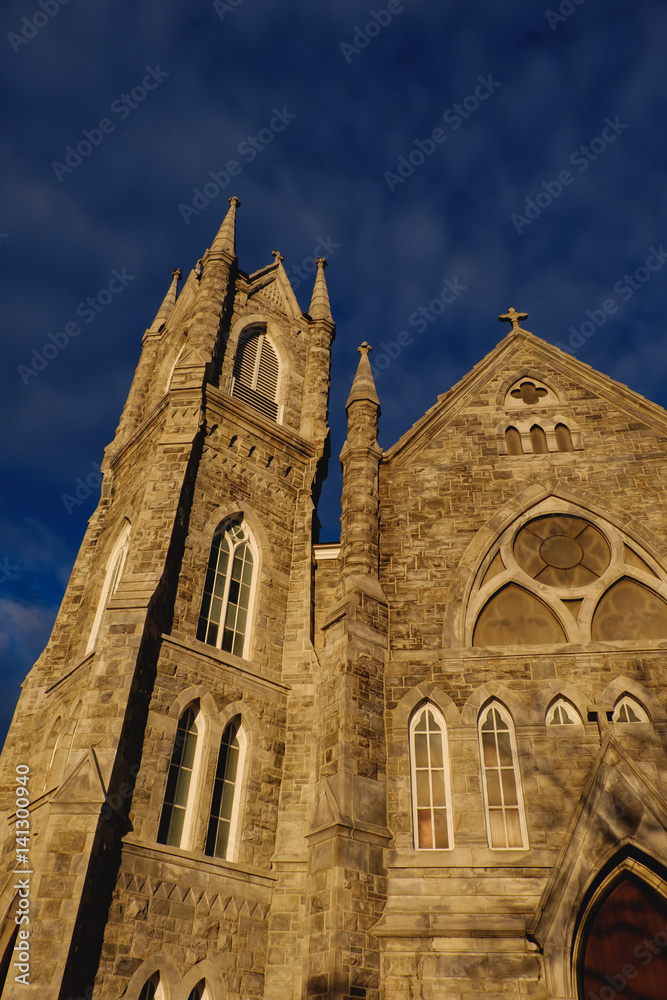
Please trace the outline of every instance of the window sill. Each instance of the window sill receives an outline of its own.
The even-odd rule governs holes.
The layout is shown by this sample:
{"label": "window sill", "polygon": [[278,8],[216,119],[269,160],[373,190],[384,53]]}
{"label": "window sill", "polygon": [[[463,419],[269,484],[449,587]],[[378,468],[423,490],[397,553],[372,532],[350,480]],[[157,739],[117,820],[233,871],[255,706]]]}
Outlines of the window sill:
{"label": "window sill", "polygon": [[249,866],[230,861],[214,858],[199,852],[185,850],[167,845],[146,843],[129,835],[123,839],[123,849],[124,853],[162,863],[213,875],[229,878],[246,883],[272,887],[277,880],[277,875]]}

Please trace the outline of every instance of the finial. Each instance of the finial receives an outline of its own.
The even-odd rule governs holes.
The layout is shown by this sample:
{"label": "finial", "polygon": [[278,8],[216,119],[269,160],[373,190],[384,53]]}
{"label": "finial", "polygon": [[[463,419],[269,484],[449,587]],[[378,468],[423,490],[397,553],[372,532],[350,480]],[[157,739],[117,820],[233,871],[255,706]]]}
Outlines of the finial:
{"label": "finial", "polygon": [[241,205],[240,198],[233,196],[228,199],[230,207],[210,249],[209,253],[223,251],[232,256],[236,256],[235,242],[236,208]]}
{"label": "finial", "polygon": [[280,251],[274,249],[271,252],[276,262],[277,263],[282,262],[284,259],[284,255],[281,254]]}
{"label": "finial", "polygon": [[507,313],[499,316],[499,321],[512,322],[512,331],[519,330],[519,320],[527,320],[527,313],[519,313],[511,306]]}
{"label": "finial", "polygon": [[166,323],[174,307],[177,296],[177,286],[179,281],[182,277],[182,272],[179,267],[172,272],[172,281],[166,295],[150,328],[151,332],[160,332]]}
{"label": "finial", "polygon": [[351,389],[346,404],[346,410],[353,401],[366,400],[376,403],[379,411],[379,402],[368,355],[372,348],[365,340],[357,349],[361,355]]}
{"label": "finial", "polygon": [[316,262],[317,268],[313,292],[309,310],[309,314],[312,319],[325,319],[332,322],[332,318],[324,271],[327,262],[324,257],[317,257]]}

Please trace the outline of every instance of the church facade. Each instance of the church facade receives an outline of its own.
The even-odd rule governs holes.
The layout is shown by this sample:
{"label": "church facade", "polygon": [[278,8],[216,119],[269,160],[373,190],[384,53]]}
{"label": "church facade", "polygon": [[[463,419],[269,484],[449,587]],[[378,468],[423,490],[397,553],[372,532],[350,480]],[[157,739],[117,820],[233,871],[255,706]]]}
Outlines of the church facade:
{"label": "church facade", "polygon": [[526,315],[509,310],[507,337],[387,451],[377,445],[380,407],[365,343],[347,403],[340,543],[316,543],[316,506],[328,458],[327,410],[333,324],[321,258],[308,314],[299,308],[279,256],[252,275],[239,269],[235,248],[236,198],[221,229],[178,295],[179,270],[143,342],[141,357],[114,440],[105,453],[101,502],[91,519],[49,643],[26,679],[2,758],[3,850],[0,874],[1,1000],[413,1000],[657,1000],[667,993],[667,412],[521,328]]}

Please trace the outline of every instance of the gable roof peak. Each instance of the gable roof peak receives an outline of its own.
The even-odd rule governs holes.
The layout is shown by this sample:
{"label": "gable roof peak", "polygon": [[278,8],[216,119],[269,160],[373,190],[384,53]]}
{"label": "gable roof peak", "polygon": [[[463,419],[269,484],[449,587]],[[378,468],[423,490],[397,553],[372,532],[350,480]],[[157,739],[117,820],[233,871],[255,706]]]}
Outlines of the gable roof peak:
{"label": "gable roof peak", "polygon": [[500,322],[510,322],[512,325],[511,333],[520,332],[528,334],[532,336],[531,332],[520,327],[519,321],[528,319],[528,314],[525,312],[517,312],[514,307],[509,307],[507,314],[500,314],[498,318]]}

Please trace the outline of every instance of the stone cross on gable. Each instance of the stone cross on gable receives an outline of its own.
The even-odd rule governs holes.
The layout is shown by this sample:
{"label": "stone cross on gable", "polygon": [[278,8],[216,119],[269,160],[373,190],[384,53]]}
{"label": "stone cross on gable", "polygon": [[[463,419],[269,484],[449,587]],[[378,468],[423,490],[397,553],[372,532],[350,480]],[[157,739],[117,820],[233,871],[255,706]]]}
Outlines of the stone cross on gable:
{"label": "stone cross on gable", "polygon": [[518,312],[511,306],[506,314],[502,314],[498,317],[500,321],[512,322],[512,331],[519,329],[519,320],[527,320],[527,313]]}
{"label": "stone cross on gable", "polygon": [[356,349],[361,353],[367,356],[372,349],[372,347],[365,341]]}
{"label": "stone cross on gable", "polygon": [[272,250],[271,252],[276,262],[281,262],[284,260],[284,256],[277,250]]}

